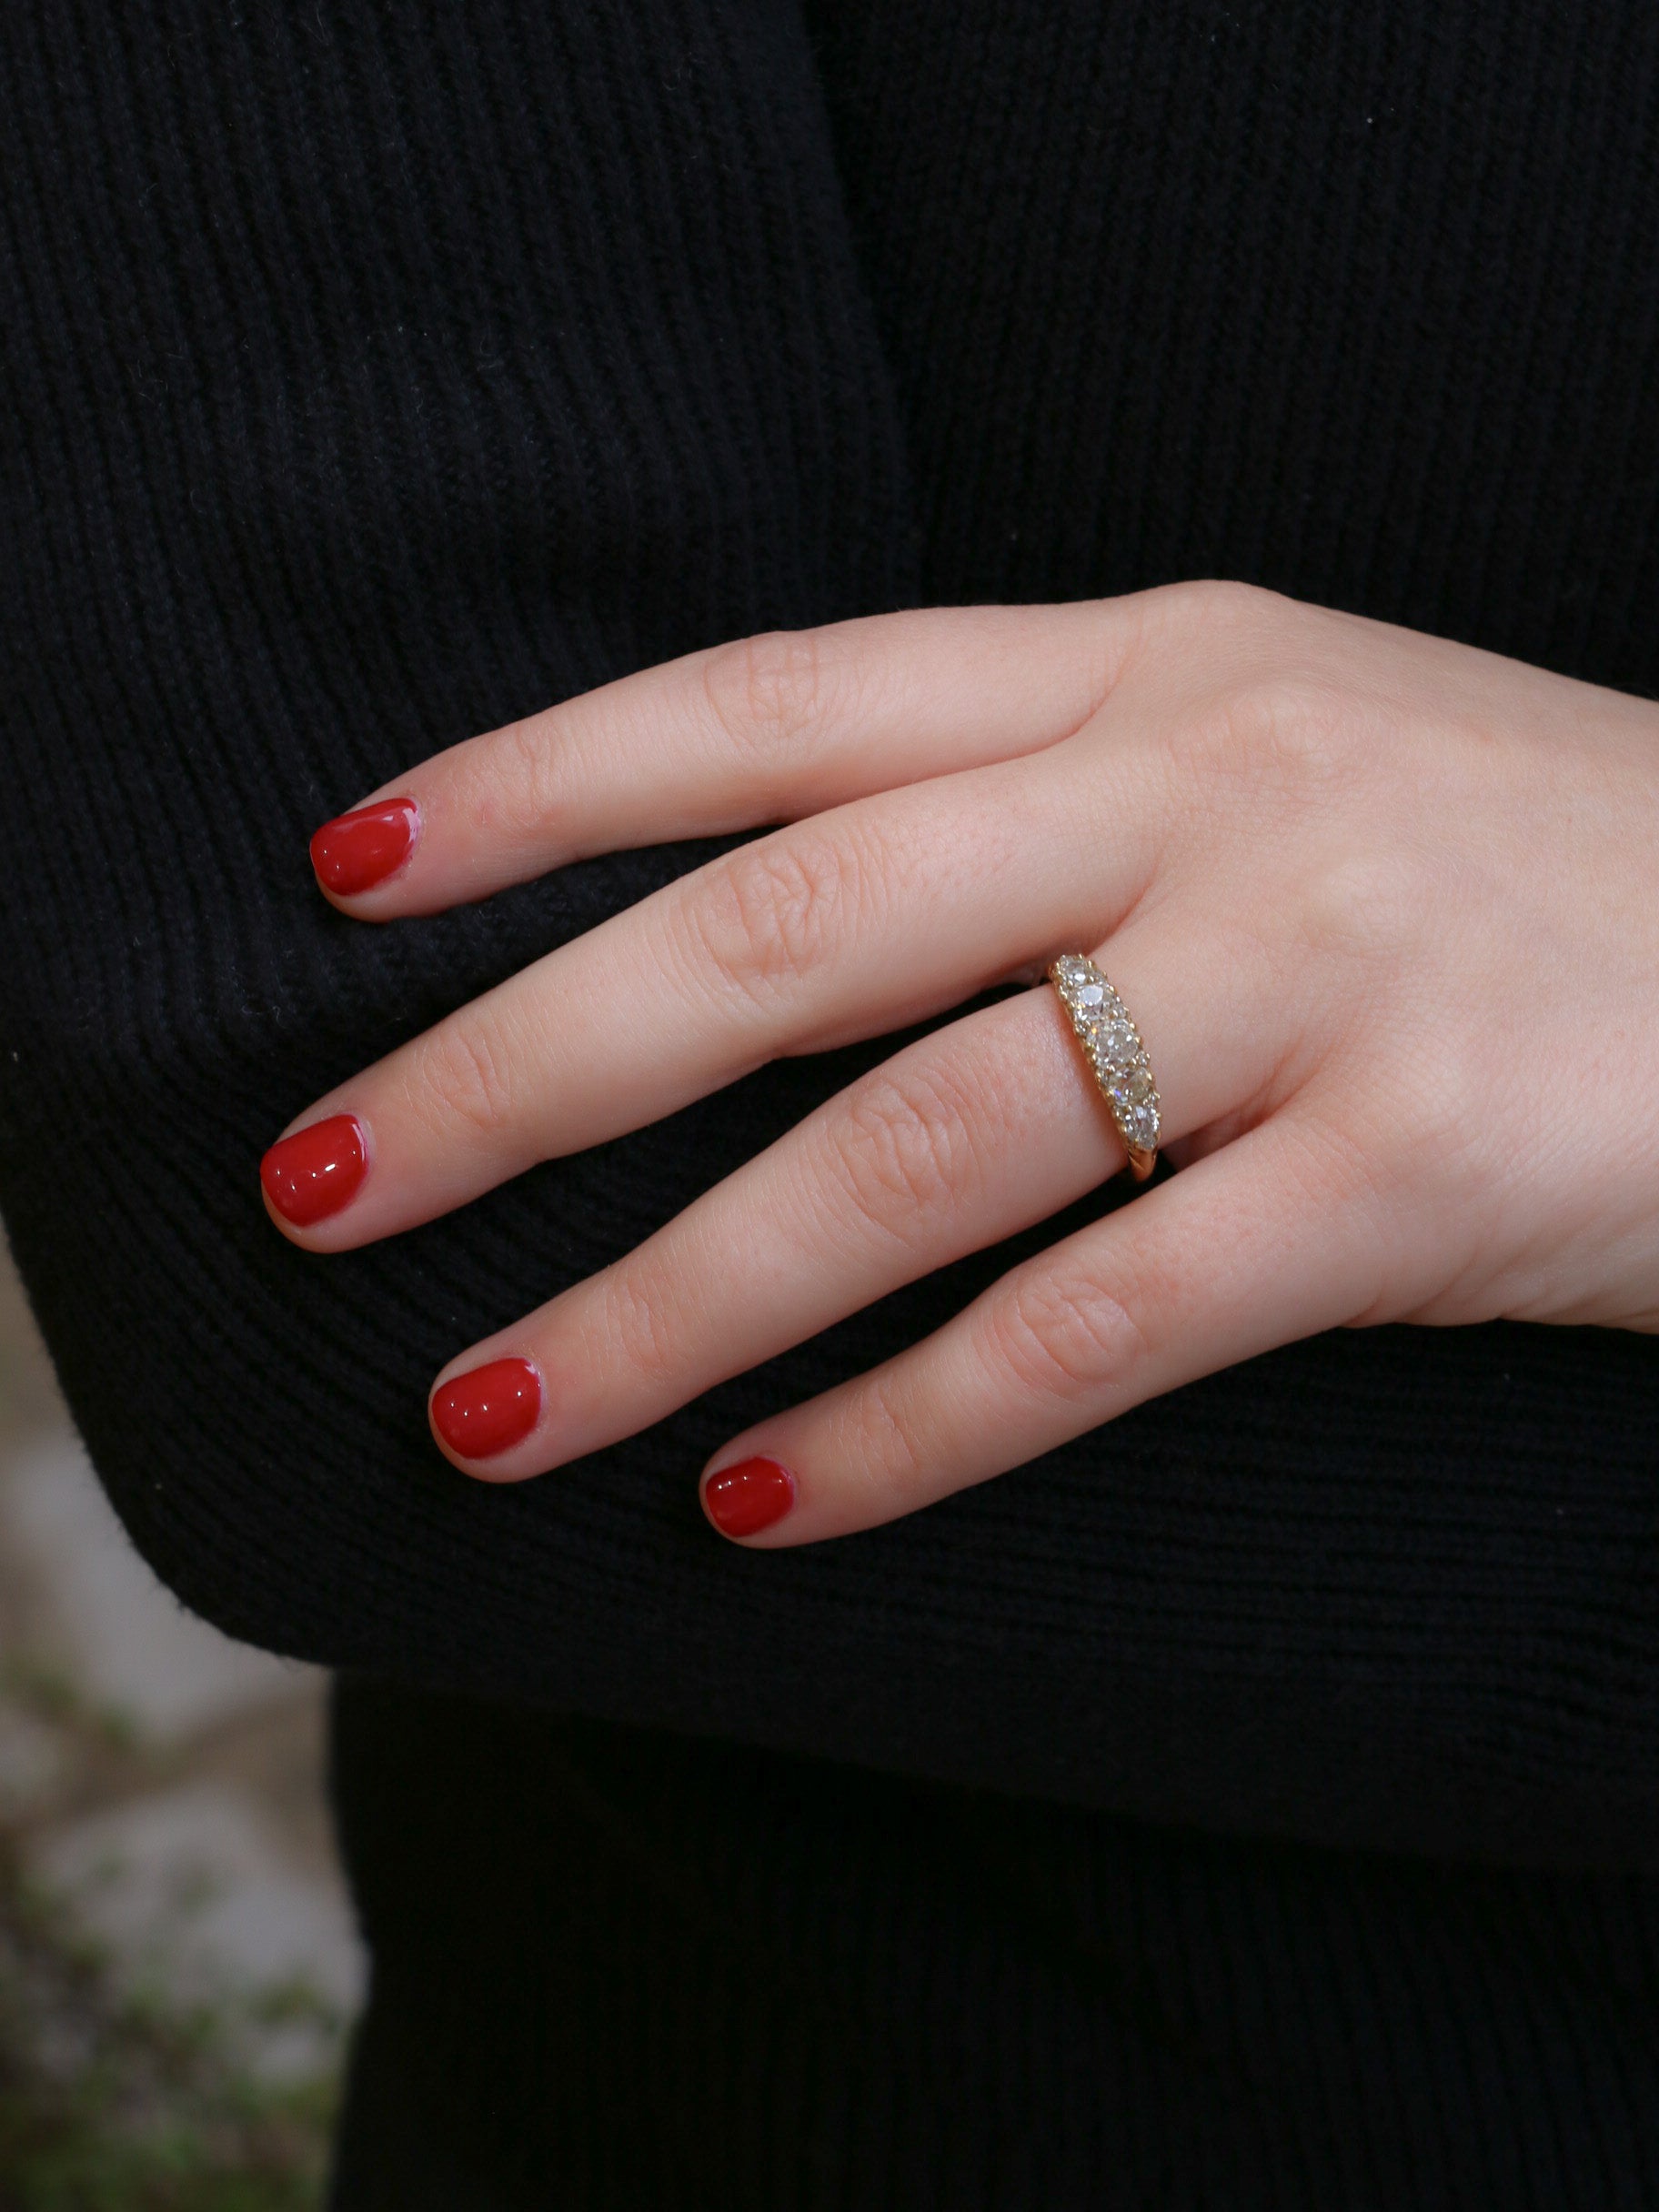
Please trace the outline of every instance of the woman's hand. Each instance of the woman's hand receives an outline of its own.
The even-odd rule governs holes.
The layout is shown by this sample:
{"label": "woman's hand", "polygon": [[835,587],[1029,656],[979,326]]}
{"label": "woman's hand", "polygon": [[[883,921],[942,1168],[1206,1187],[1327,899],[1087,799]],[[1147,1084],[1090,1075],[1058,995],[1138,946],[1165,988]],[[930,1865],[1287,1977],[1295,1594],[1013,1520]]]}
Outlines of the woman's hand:
{"label": "woman's hand", "polygon": [[[785,821],[550,955],[315,1103],[265,1162],[274,1219],[308,1250],[339,1252],[428,1220],[531,1166],[649,1122],[765,1063],[920,1021],[1071,950],[1097,955],[1138,1022],[1161,1095],[1163,1142],[1181,1171],[1007,1275],[927,1342],[731,1441],[704,1474],[705,1506],[725,1533],[778,1545],[868,1527],[1004,1471],[1188,1379],[1332,1325],[1494,1318],[1659,1327],[1659,709],[1470,649],[1230,586],[1191,585],[1098,604],[915,613],[747,641],[649,671],[436,757],[314,841],[318,877],[345,911],[371,921],[434,911],[602,850]],[[439,1443],[467,1472],[516,1481],[594,1451],[921,1274],[1052,1214],[1122,1166],[1125,1151],[1054,991],[1044,984],[945,1025],[861,1079],[621,1261],[454,1360],[433,1394]]]}

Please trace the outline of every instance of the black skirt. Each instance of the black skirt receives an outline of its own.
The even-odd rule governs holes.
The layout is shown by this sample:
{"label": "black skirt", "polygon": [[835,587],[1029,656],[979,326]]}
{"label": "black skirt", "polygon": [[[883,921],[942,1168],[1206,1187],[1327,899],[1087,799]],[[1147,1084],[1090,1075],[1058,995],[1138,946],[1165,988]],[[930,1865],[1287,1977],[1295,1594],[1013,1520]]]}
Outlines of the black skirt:
{"label": "black skirt", "polygon": [[746,1748],[344,1683],[336,1694],[336,1805],[376,1964],[347,2102],[334,2212],[1543,2212],[1569,2207],[1645,2208],[1659,2201],[1659,1898],[1640,1877],[1553,1875],[1235,1840]]}

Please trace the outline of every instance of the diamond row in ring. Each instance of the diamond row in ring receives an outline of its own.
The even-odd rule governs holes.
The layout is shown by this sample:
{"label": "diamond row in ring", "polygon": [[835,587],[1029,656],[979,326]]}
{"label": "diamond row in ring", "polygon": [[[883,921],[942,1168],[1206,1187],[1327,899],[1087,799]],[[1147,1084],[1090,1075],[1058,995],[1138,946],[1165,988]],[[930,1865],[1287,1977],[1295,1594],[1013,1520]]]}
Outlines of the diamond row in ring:
{"label": "diamond row in ring", "polygon": [[1141,1039],[1121,998],[1101,970],[1083,955],[1065,955],[1048,970],[1123,1138],[1131,1150],[1155,1153],[1160,1141],[1160,1101]]}

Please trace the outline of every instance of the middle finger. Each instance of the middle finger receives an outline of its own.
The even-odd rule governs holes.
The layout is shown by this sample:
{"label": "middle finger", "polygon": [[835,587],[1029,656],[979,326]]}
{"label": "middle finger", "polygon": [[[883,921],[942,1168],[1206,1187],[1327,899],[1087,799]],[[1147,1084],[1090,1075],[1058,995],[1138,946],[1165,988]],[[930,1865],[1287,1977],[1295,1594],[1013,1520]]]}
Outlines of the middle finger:
{"label": "middle finger", "polygon": [[784,1054],[825,1049],[920,1021],[960,1002],[1054,944],[1100,941],[1141,895],[1152,870],[1154,811],[1141,789],[1134,806],[1118,803],[1124,762],[1096,758],[1080,779],[1065,745],[1037,759],[989,767],[853,803],[738,848],[539,960],[313,1104],[267,1155],[261,1172],[276,1223],[313,1250],[347,1249],[439,1215],[543,1160],[585,1149],[651,1121]]}

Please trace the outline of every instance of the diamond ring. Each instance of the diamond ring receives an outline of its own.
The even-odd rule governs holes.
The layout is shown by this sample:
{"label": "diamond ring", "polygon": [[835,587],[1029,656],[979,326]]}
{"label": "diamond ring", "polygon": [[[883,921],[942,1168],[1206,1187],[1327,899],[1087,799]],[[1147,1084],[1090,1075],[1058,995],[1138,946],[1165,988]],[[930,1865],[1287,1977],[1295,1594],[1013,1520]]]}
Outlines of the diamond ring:
{"label": "diamond ring", "polygon": [[1128,1163],[1136,1181],[1145,1181],[1154,1167],[1161,1130],[1160,1101],[1142,1041],[1121,998],[1102,970],[1084,955],[1066,954],[1056,960],[1048,971],[1128,1151]]}

